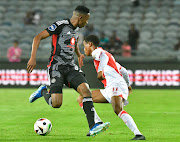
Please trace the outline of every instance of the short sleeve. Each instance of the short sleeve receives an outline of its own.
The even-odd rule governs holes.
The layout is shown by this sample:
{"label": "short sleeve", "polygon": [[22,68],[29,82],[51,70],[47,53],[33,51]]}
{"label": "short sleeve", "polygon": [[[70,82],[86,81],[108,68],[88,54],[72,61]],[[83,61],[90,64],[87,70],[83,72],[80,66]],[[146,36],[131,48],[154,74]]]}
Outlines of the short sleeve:
{"label": "short sleeve", "polygon": [[95,49],[97,50],[95,50],[92,52],[92,56],[94,60],[98,60],[99,62],[100,58],[100,54],[101,55],[103,51],[101,50]]}
{"label": "short sleeve", "polygon": [[109,60],[109,58],[106,54],[105,52],[101,52],[99,59],[100,57],[100,63],[98,68],[98,72],[100,72],[100,71],[104,70],[104,69],[107,64]]}
{"label": "short sleeve", "polygon": [[116,65],[118,69],[119,70],[123,67],[117,62],[116,61]]}
{"label": "short sleeve", "polygon": [[126,69],[127,68],[121,67],[120,71],[124,79],[125,80],[128,87],[130,86],[130,82],[129,75]]}
{"label": "short sleeve", "polygon": [[60,34],[61,33],[63,28],[65,25],[66,24],[68,24],[68,21],[66,20],[61,20],[63,21],[58,21],[54,23],[50,26],[47,28],[46,27],[47,32],[51,35],[56,34]]}

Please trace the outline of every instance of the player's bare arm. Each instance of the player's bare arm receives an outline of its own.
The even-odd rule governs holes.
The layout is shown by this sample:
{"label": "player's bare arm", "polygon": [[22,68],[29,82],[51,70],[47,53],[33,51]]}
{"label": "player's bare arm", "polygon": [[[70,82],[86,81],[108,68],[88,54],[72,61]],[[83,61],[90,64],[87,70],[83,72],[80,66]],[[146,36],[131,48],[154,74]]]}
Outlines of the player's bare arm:
{"label": "player's bare arm", "polygon": [[25,69],[29,72],[27,73],[31,73],[36,66],[36,56],[37,50],[39,46],[41,40],[46,38],[50,36],[48,32],[45,30],[43,31],[34,37],[32,47],[31,56],[27,64],[27,69]]}
{"label": "player's bare arm", "polygon": [[84,54],[81,54],[79,48],[77,44],[76,43],[75,50],[76,55],[77,53],[79,66],[81,68],[84,64],[83,65]]}
{"label": "player's bare arm", "polygon": [[132,87],[130,86],[128,87],[129,93],[130,95],[132,92]]}

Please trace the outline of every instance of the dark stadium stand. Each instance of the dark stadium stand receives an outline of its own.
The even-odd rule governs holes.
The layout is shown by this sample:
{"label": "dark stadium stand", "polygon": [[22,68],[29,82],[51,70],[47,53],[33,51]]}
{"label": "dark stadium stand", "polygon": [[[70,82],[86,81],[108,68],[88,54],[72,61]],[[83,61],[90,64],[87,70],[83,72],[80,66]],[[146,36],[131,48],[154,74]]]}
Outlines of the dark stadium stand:
{"label": "dark stadium stand", "polygon": [[[94,24],[95,29],[99,31],[105,31],[106,36],[110,36],[113,30],[117,30],[117,35],[125,42],[128,38],[128,30],[131,23],[135,24],[140,33],[140,37],[136,56],[170,57],[174,57],[180,59],[180,51],[174,51],[174,45],[177,43],[180,36],[180,0],[140,0],[140,5],[134,8],[130,0],[50,0],[0,0],[0,44],[1,45],[0,58],[2,60],[7,60],[6,55],[8,47],[10,46],[15,39],[19,40],[20,46],[22,48],[23,54],[22,58],[28,59],[30,55],[32,41],[34,36],[41,31],[57,20],[62,20],[63,18],[67,18],[71,16],[72,12],[77,5],[85,5],[90,8],[91,12],[91,17],[89,21],[90,24]],[[40,21],[40,24],[36,25],[25,25],[24,20],[26,12],[31,10],[39,12],[43,15]],[[40,54],[45,53],[43,58],[49,57],[51,45],[50,43],[51,39],[49,38],[41,42],[40,47],[40,51],[37,53]],[[83,32],[84,28],[80,31]]]}

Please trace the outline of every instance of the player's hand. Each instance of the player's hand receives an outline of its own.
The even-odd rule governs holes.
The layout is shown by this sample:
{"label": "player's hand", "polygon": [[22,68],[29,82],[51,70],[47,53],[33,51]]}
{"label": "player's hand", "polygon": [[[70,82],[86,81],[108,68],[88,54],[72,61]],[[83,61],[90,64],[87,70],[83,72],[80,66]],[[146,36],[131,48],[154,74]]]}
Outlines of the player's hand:
{"label": "player's hand", "polygon": [[81,54],[78,58],[79,67],[81,68],[84,64],[83,65],[84,54]]}
{"label": "player's hand", "polygon": [[31,73],[36,66],[36,59],[32,58],[30,58],[27,64],[27,69],[26,69],[28,73]]}
{"label": "player's hand", "polygon": [[130,95],[132,92],[132,87],[130,86],[128,87],[129,93]]}

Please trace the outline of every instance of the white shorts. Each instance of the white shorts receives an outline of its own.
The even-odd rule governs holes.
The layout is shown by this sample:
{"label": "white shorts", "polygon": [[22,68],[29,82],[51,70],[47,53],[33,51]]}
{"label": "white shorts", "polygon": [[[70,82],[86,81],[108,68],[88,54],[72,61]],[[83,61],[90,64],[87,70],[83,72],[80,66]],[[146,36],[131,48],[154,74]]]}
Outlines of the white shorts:
{"label": "white shorts", "polygon": [[112,86],[108,86],[104,89],[100,89],[101,94],[105,97],[108,102],[111,103],[111,97],[115,96],[119,96],[123,98],[124,100],[124,105],[127,105],[128,101],[127,102],[129,92],[128,89],[127,84],[125,83],[117,83],[115,84],[110,85]]}

